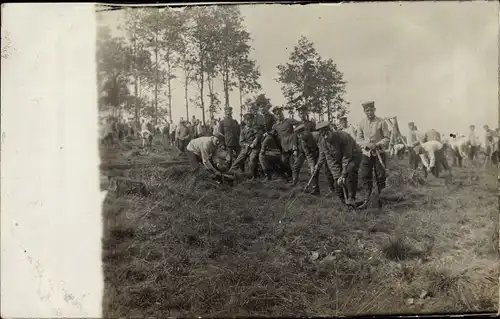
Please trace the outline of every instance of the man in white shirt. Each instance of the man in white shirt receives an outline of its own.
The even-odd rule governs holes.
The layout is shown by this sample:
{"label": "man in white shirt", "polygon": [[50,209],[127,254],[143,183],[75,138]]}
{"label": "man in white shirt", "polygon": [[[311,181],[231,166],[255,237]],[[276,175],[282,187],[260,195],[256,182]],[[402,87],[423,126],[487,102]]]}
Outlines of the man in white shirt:
{"label": "man in white shirt", "polygon": [[432,140],[416,146],[414,148],[415,153],[419,156],[427,172],[431,172],[435,177],[439,177],[439,171],[441,166],[448,171],[450,179],[452,175],[451,171],[444,153],[443,145],[440,141]]}
{"label": "man in white shirt", "polygon": [[198,171],[201,163],[207,169],[218,176],[222,173],[214,167],[213,161],[213,157],[216,153],[221,143],[220,144],[219,136],[203,136],[198,138],[191,140],[188,144],[186,148],[186,154],[190,163],[191,167],[194,172]]}
{"label": "man in white shirt", "polygon": [[463,158],[467,158],[467,152],[470,144],[469,139],[468,137],[462,136],[458,136],[458,138],[456,134],[450,134],[450,139],[449,143],[453,158],[453,166],[457,166],[457,159],[458,161],[458,167],[462,167]]}

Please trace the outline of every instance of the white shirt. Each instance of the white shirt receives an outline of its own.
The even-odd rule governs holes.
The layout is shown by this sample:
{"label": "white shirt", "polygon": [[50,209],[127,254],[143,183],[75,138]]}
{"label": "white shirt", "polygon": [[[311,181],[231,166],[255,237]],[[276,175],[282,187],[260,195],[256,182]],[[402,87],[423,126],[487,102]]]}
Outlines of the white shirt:
{"label": "white shirt", "polygon": [[432,140],[434,141],[429,141],[422,144],[421,145],[424,151],[424,153],[419,155],[425,167],[429,168],[430,167],[435,167],[435,163],[436,161],[435,156],[435,152],[440,150],[443,148],[443,144],[438,141]]}
{"label": "white shirt", "polygon": [[187,144],[186,150],[191,152],[201,157],[203,163],[205,167],[211,170],[216,169],[212,165],[210,161],[211,158],[215,152],[217,147],[216,144],[217,142],[217,138],[213,136],[203,136],[192,140]]}

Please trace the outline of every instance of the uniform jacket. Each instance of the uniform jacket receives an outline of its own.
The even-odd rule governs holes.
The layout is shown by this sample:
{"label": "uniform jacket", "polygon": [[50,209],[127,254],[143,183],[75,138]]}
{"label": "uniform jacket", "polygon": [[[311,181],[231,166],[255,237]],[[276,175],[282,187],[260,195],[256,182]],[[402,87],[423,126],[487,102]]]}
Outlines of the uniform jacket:
{"label": "uniform jacket", "polygon": [[[390,141],[390,134],[387,123],[381,118],[376,116],[372,121],[366,118],[360,122],[358,129],[357,136],[357,143],[363,148],[369,143],[374,143],[382,146],[385,148],[387,147]],[[370,156],[370,154],[365,153],[365,155]]]}
{"label": "uniform jacket", "polygon": [[238,146],[239,142],[240,132],[240,126],[236,120],[232,118],[227,118],[226,116],[219,124],[219,126],[218,131],[224,136],[225,140],[225,145],[229,147],[233,147]]}
{"label": "uniform jacket", "polygon": [[348,165],[357,157],[360,158],[362,153],[360,147],[352,137],[348,133],[341,131],[334,131],[328,133],[325,137],[321,137],[318,144],[320,152],[318,163],[320,165],[326,161],[332,172],[332,175],[336,178],[342,176],[346,177],[351,169],[352,165]]}
{"label": "uniform jacket", "polygon": [[292,150],[296,137],[294,133],[294,126],[300,123],[293,119],[287,118],[282,121],[278,121],[273,125],[273,129],[277,130],[279,137],[279,141],[281,145],[282,151],[287,152]]}
{"label": "uniform jacket", "polygon": [[276,122],[276,117],[272,114],[270,113],[260,114],[261,113],[257,114],[255,120],[255,124],[263,127],[265,131],[265,132],[269,132],[272,128]]}

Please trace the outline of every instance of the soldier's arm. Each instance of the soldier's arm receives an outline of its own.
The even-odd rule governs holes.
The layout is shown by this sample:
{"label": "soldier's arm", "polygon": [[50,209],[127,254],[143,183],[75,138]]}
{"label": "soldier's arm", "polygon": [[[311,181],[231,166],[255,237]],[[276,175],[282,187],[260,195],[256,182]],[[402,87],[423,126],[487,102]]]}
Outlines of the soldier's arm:
{"label": "soldier's arm", "polygon": [[382,121],[380,130],[381,130],[382,135],[382,139],[377,143],[378,145],[387,147],[389,145],[390,139],[390,132],[387,124],[386,121]]}
{"label": "soldier's arm", "polygon": [[211,160],[212,155],[210,150],[206,148],[202,148],[201,153],[202,161],[205,167],[210,170],[214,172],[215,172],[219,171],[212,165],[210,158]]}
{"label": "soldier's arm", "polygon": [[247,130],[241,130],[239,137],[239,141],[240,145],[244,145],[245,143],[245,131]]}
{"label": "soldier's arm", "polygon": [[364,139],[364,134],[363,130],[362,125],[360,125],[357,132],[356,136],[356,140],[357,142],[362,148],[366,146],[367,142]]}
{"label": "soldier's arm", "polygon": [[427,168],[429,167],[429,163],[426,155],[424,154],[420,154],[419,156],[424,166]]}
{"label": "soldier's arm", "polygon": [[435,155],[435,151],[431,151],[431,153],[430,151],[428,155],[429,157],[429,167],[434,167],[435,165],[435,160],[436,162]]}
{"label": "soldier's arm", "polygon": [[342,176],[346,177],[349,172],[348,170],[349,166],[349,164],[352,160],[353,155],[353,151],[355,147],[354,142],[355,144],[355,141],[346,137],[343,137],[342,146]]}

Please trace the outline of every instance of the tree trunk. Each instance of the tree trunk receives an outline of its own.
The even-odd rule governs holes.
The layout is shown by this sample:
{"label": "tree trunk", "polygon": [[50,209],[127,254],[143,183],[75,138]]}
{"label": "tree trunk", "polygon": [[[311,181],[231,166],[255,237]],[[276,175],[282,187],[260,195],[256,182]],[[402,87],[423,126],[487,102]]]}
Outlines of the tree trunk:
{"label": "tree trunk", "polygon": [[224,72],[224,77],[223,81],[224,85],[225,103],[225,107],[227,108],[230,106],[229,103],[229,68],[226,63],[226,66]]}
{"label": "tree trunk", "polygon": [[[189,110],[188,93],[188,89],[189,79],[188,71],[185,70],[185,81],[184,85],[185,101],[186,114],[186,118],[189,119]],[[170,119],[172,122],[171,116]]]}
{"label": "tree trunk", "polygon": [[159,72],[158,67],[159,69],[158,52],[159,51],[158,44],[158,36],[159,35],[155,34],[155,82],[154,103],[154,121],[155,125],[157,124],[158,110],[158,96],[159,76]]}
{"label": "tree trunk", "polygon": [[[202,112],[202,117],[203,125],[206,125],[205,113],[204,96],[204,57],[202,53],[200,56],[200,68],[199,72],[200,76],[200,101]],[[200,46],[200,50],[202,50],[201,45]]]}
{"label": "tree trunk", "polygon": [[240,124],[243,120],[243,111],[244,113],[243,106],[243,95],[242,91],[243,89],[241,83],[241,81],[238,82],[240,82],[239,89],[239,94],[240,110]]}
{"label": "tree trunk", "polygon": [[167,59],[167,79],[168,99],[169,115],[171,118],[172,110],[172,100],[171,77],[171,73],[172,73],[170,60],[170,56],[168,56]]}
{"label": "tree trunk", "polygon": [[329,99],[327,102],[327,112],[328,122],[331,123],[331,102]]}
{"label": "tree trunk", "polygon": [[210,120],[213,120],[215,111],[214,108],[215,107],[214,102],[214,98],[213,77],[214,79],[213,75],[207,75],[207,82],[209,91],[210,103],[209,110]]}

